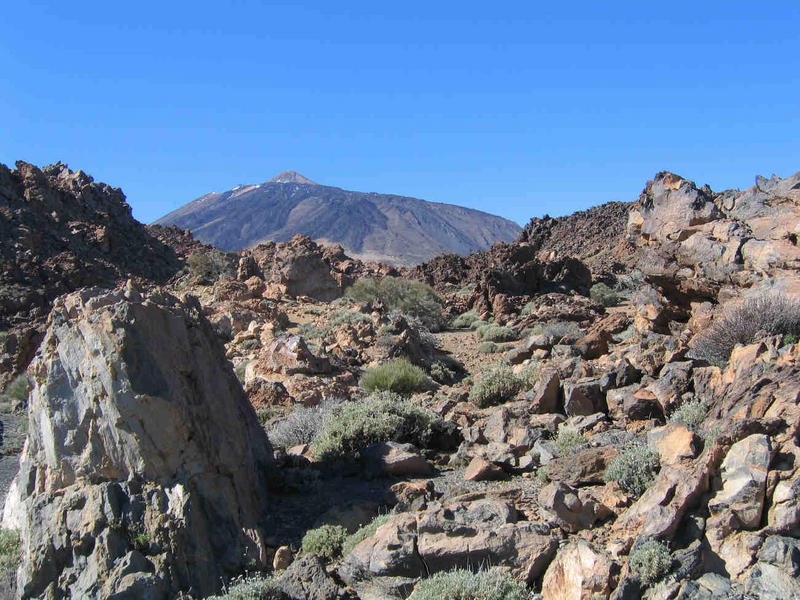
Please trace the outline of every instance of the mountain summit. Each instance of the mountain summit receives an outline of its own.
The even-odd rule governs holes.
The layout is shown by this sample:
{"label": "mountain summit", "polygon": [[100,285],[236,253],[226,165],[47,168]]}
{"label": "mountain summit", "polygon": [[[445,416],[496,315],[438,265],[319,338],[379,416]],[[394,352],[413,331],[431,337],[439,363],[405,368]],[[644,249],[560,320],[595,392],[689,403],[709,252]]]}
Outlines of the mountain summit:
{"label": "mountain summit", "polygon": [[270,179],[268,183],[278,183],[285,184],[290,183],[314,185],[318,185],[313,181],[294,171],[287,170]]}
{"label": "mountain summit", "polygon": [[270,241],[283,242],[300,233],[322,243],[342,245],[348,255],[367,261],[378,261],[400,266],[414,266],[442,253],[466,254],[487,249],[498,241],[513,242],[522,229],[514,222],[476,210],[401,196],[351,191],[317,184],[294,171],[287,171],[260,185],[241,185],[227,192],[204,195],[156,221],[160,225],[174,225],[190,230],[196,239],[227,251],[235,251]]}

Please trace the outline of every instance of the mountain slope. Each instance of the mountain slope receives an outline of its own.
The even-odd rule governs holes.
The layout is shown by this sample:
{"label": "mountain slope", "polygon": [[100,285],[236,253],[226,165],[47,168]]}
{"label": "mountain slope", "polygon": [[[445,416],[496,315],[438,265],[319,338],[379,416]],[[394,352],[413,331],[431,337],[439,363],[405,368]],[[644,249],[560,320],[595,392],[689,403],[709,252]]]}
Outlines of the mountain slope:
{"label": "mountain slope", "polygon": [[489,248],[494,242],[515,240],[521,229],[518,225],[505,219],[475,210],[400,196],[349,191],[317,184],[290,170],[261,185],[239,186],[227,192],[207,194],[155,221],[160,225],[175,225],[190,230],[197,239],[228,251],[250,247],[264,241],[287,241],[299,233],[318,241],[341,244],[349,255],[366,260],[375,260],[397,265],[414,265],[441,253],[466,253]]}

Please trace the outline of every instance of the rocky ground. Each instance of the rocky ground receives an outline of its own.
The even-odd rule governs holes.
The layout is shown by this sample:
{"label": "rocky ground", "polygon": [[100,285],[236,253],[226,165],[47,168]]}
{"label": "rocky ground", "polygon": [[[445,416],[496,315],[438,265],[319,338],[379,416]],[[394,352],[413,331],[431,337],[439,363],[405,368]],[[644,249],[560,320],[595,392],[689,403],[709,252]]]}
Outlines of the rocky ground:
{"label": "rocky ground", "polygon": [[[16,460],[27,422],[27,442],[5,502],[3,526],[20,532],[16,593],[25,597],[200,598],[228,592],[226,598],[371,599],[442,597],[443,578],[463,577],[455,569],[491,573],[495,597],[559,599],[800,599],[800,321],[797,236],[800,231],[800,178],[759,180],[752,190],[716,193],[670,173],[659,173],[634,204],[610,204],[569,218],[533,220],[519,241],[466,257],[443,256],[408,272],[359,262],[301,237],[232,255],[199,245],[179,229],[151,229],[151,234],[175,253],[181,264],[167,285],[151,279],[123,281],[113,289],[85,289],[55,299],[27,376],[32,384],[25,421],[12,401],[4,415],[0,477]],[[477,585],[468,573],[459,585]]]}

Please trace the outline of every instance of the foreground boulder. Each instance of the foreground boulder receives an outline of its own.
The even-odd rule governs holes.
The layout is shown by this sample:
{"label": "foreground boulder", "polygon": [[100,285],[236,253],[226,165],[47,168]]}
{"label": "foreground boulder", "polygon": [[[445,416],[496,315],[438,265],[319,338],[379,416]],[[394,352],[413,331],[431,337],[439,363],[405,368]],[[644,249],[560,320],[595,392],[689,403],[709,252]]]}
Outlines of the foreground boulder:
{"label": "foreground boulder", "polygon": [[264,472],[272,457],[269,444],[196,300],[181,301],[158,291],[145,298],[130,288],[126,293],[85,290],[58,299],[49,318],[47,334],[29,370],[35,383],[29,402],[29,433],[20,461],[20,469],[6,500],[2,526],[20,530],[22,555],[17,575],[19,592],[23,597],[162,598],[185,592],[199,597],[217,592],[223,578],[246,569],[264,568],[267,558],[260,507],[265,490]]}

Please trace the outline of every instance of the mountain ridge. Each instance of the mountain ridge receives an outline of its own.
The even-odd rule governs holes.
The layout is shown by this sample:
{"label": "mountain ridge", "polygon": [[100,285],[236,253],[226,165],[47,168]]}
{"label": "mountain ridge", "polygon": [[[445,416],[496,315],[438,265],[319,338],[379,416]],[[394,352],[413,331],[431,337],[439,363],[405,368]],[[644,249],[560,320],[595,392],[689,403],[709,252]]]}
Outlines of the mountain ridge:
{"label": "mountain ridge", "polygon": [[523,230],[518,224],[498,216],[474,209],[397,195],[361,192],[307,182],[311,180],[293,171],[285,171],[267,182],[255,185],[241,185],[225,192],[205,194],[155,221],[156,225],[174,225],[191,230],[196,239],[228,251],[240,250],[268,241],[288,241],[298,233],[328,244],[341,244],[349,255],[365,260],[386,262],[397,266],[413,266],[442,253],[464,254],[487,249],[499,241],[512,242]]}

